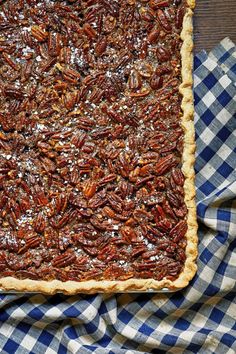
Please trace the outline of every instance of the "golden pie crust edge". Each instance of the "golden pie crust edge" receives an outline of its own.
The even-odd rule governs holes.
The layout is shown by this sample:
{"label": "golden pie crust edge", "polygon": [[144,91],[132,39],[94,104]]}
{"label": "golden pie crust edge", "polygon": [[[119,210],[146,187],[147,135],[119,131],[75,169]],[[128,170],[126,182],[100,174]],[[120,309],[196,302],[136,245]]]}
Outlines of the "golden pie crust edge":
{"label": "golden pie crust edge", "polygon": [[195,175],[194,171],[195,153],[195,135],[193,119],[193,115],[194,111],[192,86],[193,82],[192,74],[193,70],[193,39],[192,41],[193,28],[192,23],[193,11],[195,4],[195,0],[187,0],[188,7],[183,22],[183,26],[181,34],[182,44],[181,50],[182,72],[182,82],[179,89],[183,97],[181,106],[183,111],[182,124],[184,132],[184,146],[182,158],[182,168],[185,178],[184,188],[185,192],[185,202],[188,209],[188,214],[187,218],[188,228],[186,235],[187,240],[186,253],[186,259],[184,268],[177,279],[173,281],[165,279],[159,281],[152,279],[137,279],[133,278],[125,281],[100,281],[92,280],[80,282],[72,281],[63,282],[58,280],[48,281],[26,279],[22,280],[11,277],[0,278],[0,288],[5,291],[36,292],[50,294],[61,292],[70,295],[78,293],[83,293],[88,294],[101,292],[102,293],[115,293],[129,291],[149,291],[147,290],[157,291],[166,288],[173,291],[181,289],[186,286],[196,273],[197,267],[195,262],[198,254],[197,247],[198,240],[197,235],[197,223],[195,197]]}

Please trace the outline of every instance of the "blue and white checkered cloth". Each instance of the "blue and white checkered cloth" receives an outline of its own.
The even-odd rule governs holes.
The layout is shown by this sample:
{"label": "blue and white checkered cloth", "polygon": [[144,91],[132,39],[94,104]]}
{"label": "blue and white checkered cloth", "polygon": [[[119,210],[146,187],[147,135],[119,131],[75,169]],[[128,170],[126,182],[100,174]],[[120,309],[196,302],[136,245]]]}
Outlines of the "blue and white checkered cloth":
{"label": "blue and white checkered cloth", "polygon": [[191,284],[184,290],[173,294],[151,294],[91,295],[66,296],[58,295],[49,297],[41,295],[0,295],[0,354],[39,354],[45,353],[50,354],[94,353],[98,354],[173,353],[196,353],[209,354],[236,353],[236,255],[235,251],[236,241],[236,87],[236,47],[229,39],[225,39],[208,55],[204,51],[195,57],[195,116],[197,143],[196,170],[197,195],[199,224],[199,249],[198,272]]}

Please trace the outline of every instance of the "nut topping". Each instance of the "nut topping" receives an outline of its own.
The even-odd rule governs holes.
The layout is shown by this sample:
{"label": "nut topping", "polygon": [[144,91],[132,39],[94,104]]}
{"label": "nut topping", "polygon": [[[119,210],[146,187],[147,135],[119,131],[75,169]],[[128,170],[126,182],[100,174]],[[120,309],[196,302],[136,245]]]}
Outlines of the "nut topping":
{"label": "nut topping", "polygon": [[181,126],[181,96],[178,89],[181,82],[180,35],[187,2],[183,0],[115,0],[21,1],[7,0],[1,3],[0,20],[1,38],[0,47],[0,276],[10,275],[20,279],[85,281],[90,279],[103,280],[124,280],[132,278],[176,279],[184,268],[187,224],[187,208],[184,201],[184,176],[181,170],[183,142],[183,132]]}

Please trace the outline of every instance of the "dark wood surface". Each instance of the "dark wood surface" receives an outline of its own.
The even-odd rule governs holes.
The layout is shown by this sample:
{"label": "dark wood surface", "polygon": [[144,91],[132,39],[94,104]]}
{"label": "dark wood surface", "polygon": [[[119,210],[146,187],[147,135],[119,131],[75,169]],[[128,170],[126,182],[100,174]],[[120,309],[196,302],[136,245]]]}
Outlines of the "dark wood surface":
{"label": "dark wood surface", "polygon": [[236,43],[236,0],[196,0],[196,4],[194,20],[194,27],[195,49],[195,53],[202,49],[210,50],[222,39],[227,36]]}

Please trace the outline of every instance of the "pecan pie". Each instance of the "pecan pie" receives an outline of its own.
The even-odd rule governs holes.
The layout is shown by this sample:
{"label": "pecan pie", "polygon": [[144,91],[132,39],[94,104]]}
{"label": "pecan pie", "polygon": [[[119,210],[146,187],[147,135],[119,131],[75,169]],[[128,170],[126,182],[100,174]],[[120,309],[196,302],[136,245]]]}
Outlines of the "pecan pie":
{"label": "pecan pie", "polygon": [[197,237],[194,179],[194,142],[192,80],[192,18],[193,0],[72,0],[64,1],[42,0],[5,0],[0,4],[0,288],[6,290],[33,291],[52,293],[60,291],[70,294],[78,292],[112,292],[134,290],[178,289],[187,285],[196,271]]}

